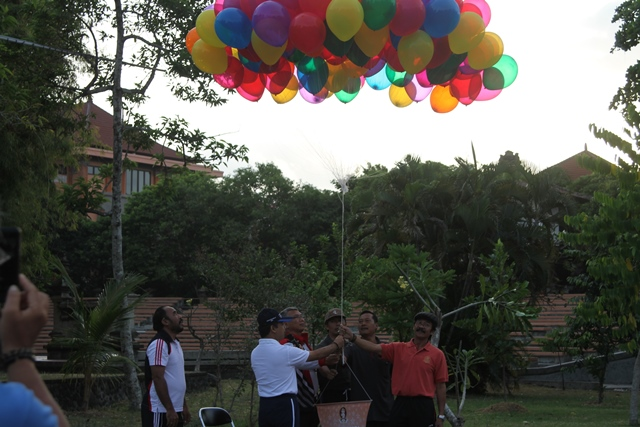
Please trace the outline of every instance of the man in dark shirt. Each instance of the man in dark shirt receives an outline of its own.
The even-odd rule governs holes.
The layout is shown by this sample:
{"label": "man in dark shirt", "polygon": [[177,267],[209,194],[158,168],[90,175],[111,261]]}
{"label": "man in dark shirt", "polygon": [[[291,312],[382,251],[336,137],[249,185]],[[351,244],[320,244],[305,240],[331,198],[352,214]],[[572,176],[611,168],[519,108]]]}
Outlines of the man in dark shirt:
{"label": "man in dark shirt", "polygon": [[[389,361],[382,359],[380,355],[366,351],[356,346],[350,349],[349,364],[353,371],[350,400],[353,401],[372,400],[367,419],[366,427],[388,427],[390,415],[394,399],[391,390],[391,371],[392,365]],[[361,339],[380,345],[381,341],[376,335],[378,324],[378,318],[372,311],[366,310],[360,314],[358,321],[358,328]]]}
{"label": "man in dark shirt", "polygon": [[[351,378],[349,368],[340,360],[337,364],[324,366],[319,369],[320,374],[319,378],[320,388],[320,402],[325,403],[344,402],[349,400],[349,393]],[[325,324],[328,334],[322,342],[316,348],[321,348],[331,344],[335,338],[339,336],[340,324],[346,324],[346,318],[339,308],[333,308],[326,313],[325,318]],[[351,346],[344,346],[344,356],[348,357]]]}

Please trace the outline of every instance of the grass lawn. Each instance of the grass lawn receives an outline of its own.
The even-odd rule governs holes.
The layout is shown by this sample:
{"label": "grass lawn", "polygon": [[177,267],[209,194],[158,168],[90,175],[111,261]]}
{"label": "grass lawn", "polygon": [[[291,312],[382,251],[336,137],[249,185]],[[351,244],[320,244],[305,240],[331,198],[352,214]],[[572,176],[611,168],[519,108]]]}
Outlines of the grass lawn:
{"label": "grass lawn", "polygon": [[[468,397],[462,414],[466,421],[465,427],[512,427],[516,426],[537,427],[581,427],[624,426],[628,425],[629,409],[629,391],[605,391],[604,404],[597,404],[597,391],[565,390],[525,385],[521,385],[505,402],[501,393]],[[132,412],[127,410],[126,402],[116,406],[82,412],[68,412],[72,427],[127,427],[140,425],[138,411]],[[212,406],[214,392],[213,388],[209,391],[188,394],[187,398],[194,420],[188,425],[199,426],[197,411],[201,406]],[[231,412],[236,427],[249,427],[248,418],[248,391],[245,399],[236,401]],[[448,402],[452,409],[456,406],[455,399],[450,395]],[[230,397],[226,397],[224,402],[230,402]],[[227,396],[231,396],[231,392],[224,391]]]}

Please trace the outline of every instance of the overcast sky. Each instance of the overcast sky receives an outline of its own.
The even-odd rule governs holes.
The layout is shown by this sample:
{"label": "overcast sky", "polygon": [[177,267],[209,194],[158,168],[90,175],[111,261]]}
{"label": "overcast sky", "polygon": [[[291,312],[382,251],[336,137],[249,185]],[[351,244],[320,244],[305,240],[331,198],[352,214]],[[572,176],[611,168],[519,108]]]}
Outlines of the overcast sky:
{"label": "overcast sky", "polygon": [[[583,150],[586,143],[591,151],[613,162],[615,152],[593,137],[588,128],[591,122],[622,135],[624,124],[619,113],[607,109],[618,87],[625,84],[625,70],[638,59],[638,50],[610,53],[617,27],[610,22],[619,1],[586,0],[579,2],[525,2],[509,0],[487,0],[493,14],[487,30],[499,34],[504,44],[504,53],[513,57],[519,65],[517,80],[493,100],[473,103],[469,106],[460,105],[450,113],[440,114],[433,112],[428,100],[401,109],[391,105],[387,91],[375,91],[365,85],[355,99],[344,105],[334,97],[316,105],[309,104],[298,96],[287,104],[277,105],[266,91],[260,102],[252,103],[237,95],[230,96],[227,105],[214,108],[179,103],[168,99],[157,82],[149,103],[142,108],[154,123],[163,115],[179,115],[207,134],[220,135],[228,142],[247,145],[251,164],[271,162],[277,165],[288,179],[320,188],[332,188],[332,179],[355,171],[368,163],[385,165],[390,168],[409,154],[450,165],[454,165],[456,156],[472,161],[471,143],[481,164],[496,162],[505,151],[510,150],[541,171]],[[228,175],[240,165],[234,163],[220,169]]]}

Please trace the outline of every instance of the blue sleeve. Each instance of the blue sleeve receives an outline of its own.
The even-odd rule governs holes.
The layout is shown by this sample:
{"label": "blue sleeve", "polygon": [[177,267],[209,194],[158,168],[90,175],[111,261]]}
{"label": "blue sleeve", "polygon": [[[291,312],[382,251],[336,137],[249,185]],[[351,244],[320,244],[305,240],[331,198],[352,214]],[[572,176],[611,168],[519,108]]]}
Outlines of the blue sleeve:
{"label": "blue sleeve", "polygon": [[29,427],[33,426],[46,427],[57,427],[59,426],[57,417],[49,406],[44,404],[36,397],[32,391],[26,388],[22,383],[6,383],[0,384],[0,418],[4,425],[19,427]]}

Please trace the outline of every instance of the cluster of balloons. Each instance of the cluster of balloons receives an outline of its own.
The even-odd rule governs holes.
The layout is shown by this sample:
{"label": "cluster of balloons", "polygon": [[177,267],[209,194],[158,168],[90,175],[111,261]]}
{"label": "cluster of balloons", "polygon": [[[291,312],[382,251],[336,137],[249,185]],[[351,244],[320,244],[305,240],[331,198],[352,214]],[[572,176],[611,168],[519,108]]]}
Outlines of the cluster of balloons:
{"label": "cluster of balloons", "polygon": [[224,88],[234,89],[247,100],[258,101],[266,90],[277,103],[286,103],[299,94],[309,103],[319,103],[333,95],[345,104],[353,100],[365,84],[375,90],[388,90],[390,101],[400,108],[429,98],[434,111],[443,113],[451,111],[460,103],[468,105],[473,102],[493,99],[516,79],[518,68],[513,58],[503,53],[503,42],[497,34],[486,30],[491,18],[491,11],[485,0],[217,0],[198,15],[195,27],[186,35],[186,45],[195,65],[202,71],[213,75],[213,79]]}

